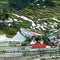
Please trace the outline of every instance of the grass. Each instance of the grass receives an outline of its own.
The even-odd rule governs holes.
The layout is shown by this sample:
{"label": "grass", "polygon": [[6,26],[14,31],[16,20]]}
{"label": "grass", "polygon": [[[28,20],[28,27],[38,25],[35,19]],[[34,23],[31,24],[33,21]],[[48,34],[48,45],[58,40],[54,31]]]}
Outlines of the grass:
{"label": "grass", "polygon": [[5,34],[5,32],[1,30],[0,31],[0,35],[3,34]]}
{"label": "grass", "polygon": [[5,2],[1,1],[0,3],[4,4],[8,4],[8,2]]}

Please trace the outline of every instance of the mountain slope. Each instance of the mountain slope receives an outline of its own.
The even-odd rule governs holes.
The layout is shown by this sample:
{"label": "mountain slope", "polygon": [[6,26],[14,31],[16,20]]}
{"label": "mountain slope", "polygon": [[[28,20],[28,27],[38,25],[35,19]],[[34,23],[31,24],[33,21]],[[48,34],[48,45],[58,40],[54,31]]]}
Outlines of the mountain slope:
{"label": "mountain slope", "polygon": [[[7,9],[11,13],[17,14],[18,16],[20,16],[20,18],[13,17],[15,19],[19,20],[23,22],[20,22],[20,27],[23,27],[23,28],[28,28],[36,32],[40,32],[41,30],[44,30],[47,29],[48,30],[50,29],[50,27],[52,27],[53,30],[54,26],[56,26],[57,23],[56,23],[56,21],[53,20],[60,20],[60,1],[59,0],[53,0],[53,2],[55,3],[56,6],[53,7],[45,7],[45,8],[36,8],[36,5],[35,5],[36,3],[35,0],[33,1],[31,0],[28,1],[28,0],[25,0],[24,3],[21,3],[21,1],[23,1],[23,0],[18,0],[19,2],[17,2],[17,0],[0,0],[0,9],[3,9],[3,8],[6,9],[7,8]],[[4,27],[3,31],[1,28],[0,31],[2,31],[3,33],[6,33],[10,35],[14,35],[17,32],[17,29],[13,27],[11,27],[8,29],[8,27]],[[14,4],[16,3],[16,4],[20,4],[20,6],[17,5],[17,6],[15,6],[15,7],[13,6],[13,7],[9,7],[9,1],[11,1],[13,3],[13,1],[15,1]],[[31,23],[32,23],[27,21],[29,19],[32,20],[37,25],[33,27]],[[43,28],[42,24],[46,24],[47,23],[47,25],[49,25],[49,26],[46,27],[45,25]],[[23,7],[24,9],[20,10],[18,9],[19,7]],[[33,5],[34,9],[33,9],[30,7],[30,4]],[[24,20],[25,17],[28,18],[27,20]],[[17,10],[14,9],[17,7]],[[24,18],[21,18],[22,15]],[[42,19],[43,21],[40,20],[38,19]],[[51,26],[51,25],[54,25],[54,26]],[[13,10],[10,9],[12,8]],[[30,1],[32,1],[31,3]],[[29,5],[29,7],[27,5]],[[45,19],[44,21],[43,19]],[[53,23],[55,23],[55,25]],[[60,29],[59,27],[58,29]],[[5,28],[6,30],[4,30]],[[40,24],[40,27],[39,24]],[[26,3],[28,3],[26,4]],[[29,24],[27,25],[27,24]],[[58,24],[60,26],[60,25]],[[36,27],[37,26],[37,28]],[[27,1],[27,2],[26,1]],[[21,3],[21,4],[20,3]],[[14,8],[13,7],[14,7]],[[38,21],[39,20],[39,21]],[[50,25],[49,24],[50,24]],[[6,28],[7,28],[7,29]],[[36,28],[36,29],[35,28]],[[9,31],[10,30],[10,31]],[[2,33],[1,34],[2,34]]]}

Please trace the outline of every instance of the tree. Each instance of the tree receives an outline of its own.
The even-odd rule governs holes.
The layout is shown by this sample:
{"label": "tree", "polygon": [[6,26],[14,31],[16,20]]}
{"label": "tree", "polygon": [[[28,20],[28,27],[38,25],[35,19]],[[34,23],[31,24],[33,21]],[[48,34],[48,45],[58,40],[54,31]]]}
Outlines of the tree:
{"label": "tree", "polygon": [[40,5],[40,8],[42,8],[44,4],[43,0],[38,0],[37,3],[38,4],[39,4],[38,8]]}
{"label": "tree", "polygon": [[26,6],[30,6],[28,5],[34,1],[35,0],[8,0],[9,4],[9,5],[13,10],[13,8],[16,9],[20,10],[21,9],[25,8]]}
{"label": "tree", "polygon": [[3,26],[5,23],[4,21],[7,20],[8,20],[9,15],[7,10],[5,9],[1,9],[0,12],[0,20],[2,20],[3,22]]}
{"label": "tree", "polygon": [[55,5],[53,1],[51,0],[45,0],[44,3],[45,6],[50,7],[54,7]]}

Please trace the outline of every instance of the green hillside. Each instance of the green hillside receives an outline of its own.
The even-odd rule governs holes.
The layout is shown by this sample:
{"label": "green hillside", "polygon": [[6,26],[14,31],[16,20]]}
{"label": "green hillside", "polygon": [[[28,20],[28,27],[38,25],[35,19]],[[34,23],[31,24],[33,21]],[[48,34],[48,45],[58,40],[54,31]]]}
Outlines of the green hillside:
{"label": "green hillside", "polygon": [[[14,14],[22,15],[29,18],[30,19],[31,19],[36,23],[37,19],[40,18],[49,18],[47,19],[51,18],[55,18],[60,20],[60,0],[52,0],[51,4],[50,5],[49,1],[47,6],[46,4],[47,2],[42,1],[44,2],[41,3],[39,2],[36,2],[36,0],[31,1],[33,0],[0,0],[0,10],[5,9],[3,10],[7,10],[9,13],[16,13]],[[2,28],[0,23],[0,34],[7,34],[7,36],[11,36],[15,34],[18,30],[17,27],[11,27],[3,26]],[[27,21],[23,21],[23,22],[19,24],[21,25],[16,25],[19,27],[30,28],[31,23]],[[47,21],[48,25],[50,22],[51,21]],[[38,30],[31,30],[34,31],[38,32]],[[37,6],[38,3],[39,3],[41,5]],[[11,15],[11,14],[8,16],[10,17]],[[32,16],[34,18],[33,20],[32,18]],[[19,20],[23,20],[21,19],[19,18]],[[60,31],[60,28],[59,29],[58,27],[59,31]],[[53,23],[55,22],[53,21],[52,21]],[[60,24],[59,26],[58,24],[59,28],[60,26]],[[41,1],[43,0],[38,0]],[[17,17],[12,17],[15,18]],[[47,1],[48,0],[46,0],[46,1]],[[52,4],[52,2],[53,2],[53,3]],[[27,24],[28,24],[28,25],[27,26]]]}

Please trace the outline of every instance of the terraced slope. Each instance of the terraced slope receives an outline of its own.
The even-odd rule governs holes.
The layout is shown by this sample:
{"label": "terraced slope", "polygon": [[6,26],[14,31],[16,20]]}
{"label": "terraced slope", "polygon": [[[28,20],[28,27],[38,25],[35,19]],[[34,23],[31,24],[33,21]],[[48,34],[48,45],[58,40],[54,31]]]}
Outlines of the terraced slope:
{"label": "terraced slope", "polygon": [[[48,24],[53,25],[53,23],[57,22],[53,20],[56,19],[54,20],[59,20],[60,22],[60,0],[53,0],[53,2],[54,2],[56,6],[52,7],[48,7],[47,9],[47,7],[40,9],[42,8],[36,8],[36,6],[33,7],[36,9],[33,9],[29,7],[28,6],[21,10],[16,10],[12,9],[14,10],[12,11],[9,6],[9,2],[8,1],[10,0],[0,0],[0,10],[4,8],[5,9],[9,10],[9,12],[17,14],[20,16],[23,16],[28,18],[32,20],[36,25],[33,29],[32,29],[32,25],[31,22],[29,22],[23,19],[19,18],[16,18],[22,21],[20,24],[20,27],[27,28],[28,28],[34,31],[36,32],[40,32],[42,30],[46,30],[45,29],[45,28],[48,29],[49,30],[51,26],[46,26],[48,27],[48,28],[45,27],[44,29],[41,27],[40,27],[37,29],[34,28],[38,25],[36,24],[38,24],[42,25],[45,21],[45,25],[47,22],[48,25],[50,25]],[[7,36],[14,35],[16,33],[17,29],[13,27],[12,27],[8,29],[8,27],[4,27],[3,29],[0,29],[1,34],[5,33],[9,35]],[[38,19],[46,19],[42,21],[40,20],[39,22]],[[60,25],[60,24],[58,24],[59,27],[58,28],[60,32],[60,27],[59,29]],[[34,1],[33,5],[35,3]],[[16,19],[15,16],[14,19]],[[54,27],[56,25],[55,23]],[[50,19],[53,18],[55,19]],[[18,0],[20,1],[22,0]],[[21,5],[22,7],[22,4]],[[18,9],[18,6],[17,7]],[[28,24],[28,25],[27,26],[27,24]],[[12,28],[13,28],[13,29],[12,30]],[[53,28],[52,27],[52,29],[53,29]],[[4,30],[5,29],[7,30]],[[40,30],[39,30],[39,29],[40,29]]]}

